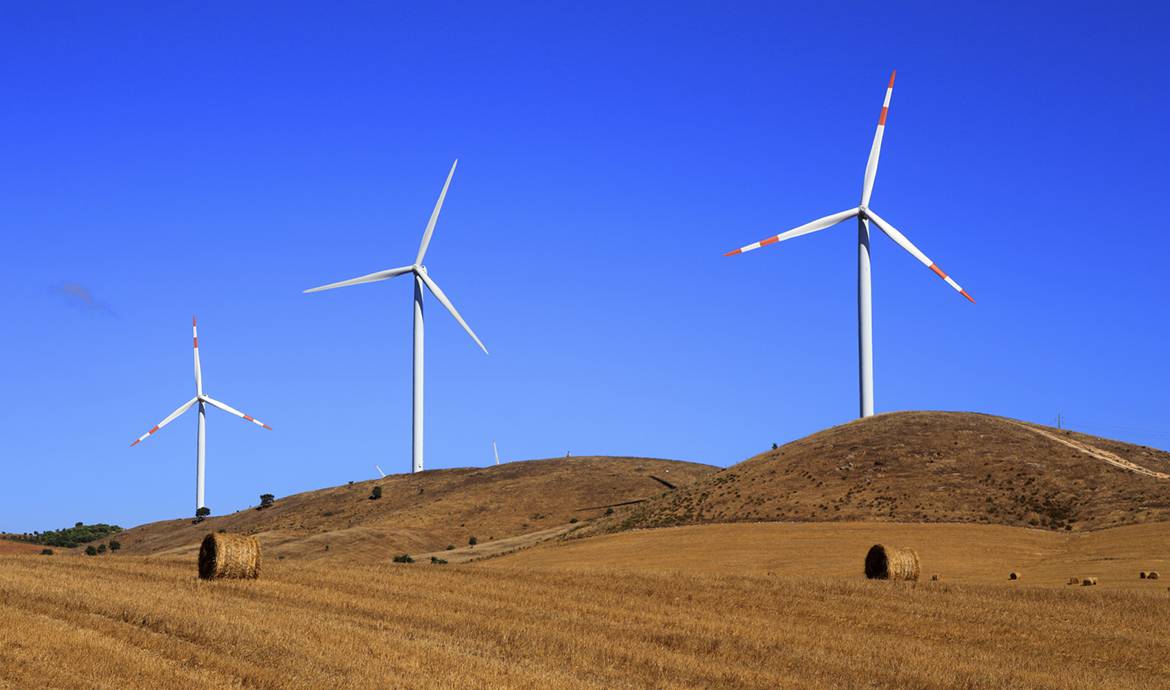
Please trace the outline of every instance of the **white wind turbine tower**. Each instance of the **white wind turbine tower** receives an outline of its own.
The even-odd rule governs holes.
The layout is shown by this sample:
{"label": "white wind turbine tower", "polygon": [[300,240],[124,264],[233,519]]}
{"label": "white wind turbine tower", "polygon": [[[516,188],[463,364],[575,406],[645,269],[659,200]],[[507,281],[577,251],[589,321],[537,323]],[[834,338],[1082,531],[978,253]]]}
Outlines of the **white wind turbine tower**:
{"label": "white wind turbine tower", "polygon": [[424,232],[415,261],[412,265],[389,269],[303,291],[309,293],[342,287],[385,280],[409,273],[414,275],[413,385],[412,472],[421,472],[423,468],[424,347],[423,292],[424,285],[449,312],[486,354],[488,351],[435,281],[429,276],[423,262],[443,203],[458,162],[457,158],[450,170]]}
{"label": "white wind turbine tower", "polygon": [[774,236],[729,252],[725,256],[735,255],[827,228],[854,217],[858,217],[858,304],[860,412],[861,418],[873,415],[873,373],[870,260],[868,223],[871,219],[887,236],[929,268],[953,288],[974,304],[974,299],[901,233],[868,207],[877,169],[881,145],[895,78],[896,70],[891,75],[865,171],[860,206],[821,218]]}
{"label": "white wind turbine tower", "polygon": [[200,515],[199,510],[205,507],[204,499],[205,465],[205,406],[209,404],[224,411],[242,418],[271,431],[271,427],[240,411],[207,395],[203,391],[196,320],[193,316],[194,371],[195,377],[196,396],[181,406],[131,444],[131,448],[144,440],[180,416],[193,406],[198,404],[197,454],[196,479],[196,516]]}

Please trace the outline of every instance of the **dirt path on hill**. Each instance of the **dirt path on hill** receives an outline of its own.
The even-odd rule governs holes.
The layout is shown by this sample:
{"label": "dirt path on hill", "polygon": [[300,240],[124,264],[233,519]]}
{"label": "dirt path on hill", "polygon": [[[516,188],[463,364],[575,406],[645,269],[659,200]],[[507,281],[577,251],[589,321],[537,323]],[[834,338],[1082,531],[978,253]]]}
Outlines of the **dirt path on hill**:
{"label": "dirt path on hill", "polygon": [[1125,459],[1113,453],[1070,438],[1064,437],[1030,425],[1012,420],[1006,420],[1013,424],[1107,463],[1116,467],[1159,479],[1170,479],[1170,475],[1148,469]]}

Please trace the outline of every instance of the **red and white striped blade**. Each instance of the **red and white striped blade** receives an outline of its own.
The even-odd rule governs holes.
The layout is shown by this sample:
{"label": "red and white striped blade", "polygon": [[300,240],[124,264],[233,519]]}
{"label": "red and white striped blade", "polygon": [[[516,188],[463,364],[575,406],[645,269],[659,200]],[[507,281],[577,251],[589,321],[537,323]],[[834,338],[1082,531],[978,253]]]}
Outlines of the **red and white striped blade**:
{"label": "red and white striped blade", "polygon": [[198,396],[202,393],[202,386],[201,369],[196,321],[194,315],[192,320],[193,330],[194,354],[194,368],[196,384],[196,390]]}
{"label": "red and white striped blade", "polygon": [[453,304],[434,280],[429,277],[425,271],[420,271],[418,274],[430,290],[440,302],[450,313],[486,354],[488,354],[487,349],[456,309]]}
{"label": "red and white striped blade", "polygon": [[131,448],[155,433],[185,412],[189,409],[198,401],[198,396],[185,403],[148,431],[132,443]]}
{"label": "red and white striped blade", "polygon": [[204,395],[203,400],[212,405],[224,411],[237,416],[264,428],[271,430],[270,426],[226,404]]}
{"label": "red and white striped blade", "polygon": [[747,252],[762,247],[828,228],[855,216],[859,213],[858,209],[854,208],[818,219],[798,227],[749,245],[728,252],[723,256],[731,256]]}
{"label": "red and white striped blade", "polygon": [[379,281],[389,279],[412,271],[414,266],[406,266],[377,272],[305,290],[302,293],[312,293],[336,288]]}
{"label": "red and white striped blade", "polygon": [[899,231],[871,210],[867,210],[866,216],[871,220],[891,239],[921,262],[972,303],[976,302],[962,287],[944,272],[929,258]]}
{"label": "red and white striped blade", "polygon": [[422,264],[425,255],[432,237],[437,220],[455,170],[459,160],[456,158],[450,170],[424,232],[420,245],[415,264]]}
{"label": "red and white striped blade", "polygon": [[861,206],[868,206],[876,174],[888,111],[890,105],[896,72],[896,69],[891,75],[876,129],[864,176]]}

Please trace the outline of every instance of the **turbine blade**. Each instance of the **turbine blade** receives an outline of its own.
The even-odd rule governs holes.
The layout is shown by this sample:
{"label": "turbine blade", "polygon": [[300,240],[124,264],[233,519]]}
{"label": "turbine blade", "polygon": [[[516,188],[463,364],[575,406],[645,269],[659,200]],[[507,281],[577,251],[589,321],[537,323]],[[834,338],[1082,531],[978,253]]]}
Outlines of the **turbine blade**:
{"label": "turbine blade", "polygon": [[929,268],[949,285],[971,302],[975,303],[974,299],[958,284],[944,272],[930,259],[899,231],[871,210],[867,210],[866,216],[876,224],[887,236]]}
{"label": "turbine blade", "polygon": [[724,256],[730,256],[739,254],[772,244],[828,228],[857,215],[859,210],[854,208],[815,220],[803,225],[757,242],[726,253]]}
{"label": "turbine blade", "polygon": [[456,158],[450,170],[429,220],[424,232],[420,245],[415,264],[421,264],[428,248],[443,203],[458,162]]}
{"label": "turbine blade", "polygon": [[425,271],[421,271],[416,274],[419,275],[430,290],[439,301],[450,313],[487,355],[488,353],[487,349],[459,313],[449,299],[443,292],[436,282],[431,279]]}
{"label": "turbine blade", "polygon": [[256,419],[226,404],[204,395],[203,398],[206,402],[224,411],[237,416],[271,431],[271,427]]}
{"label": "turbine blade", "polygon": [[891,75],[870,152],[864,176],[861,206],[868,206],[877,170],[882,140],[896,74],[896,69]]}
{"label": "turbine blade", "polygon": [[197,397],[185,403],[132,443],[131,448],[158,431],[185,412],[197,402],[199,398]]}
{"label": "turbine blade", "polygon": [[413,266],[406,266],[377,272],[354,278],[304,290],[303,293],[312,293],[336,288],[385,280],[413,271]]}
{"label": "turbine blade", "polygon": [[194,353],[194,366],[197,396],[202,394],[202,386],[201,369],[196,322],[194,315],[193,317],[193,331]]}
{"label": "turbine blade", "polygon": [[380,466],[376,464],[375,466],[376,468],[379,472],[382,478],[386,476],[384,472],[380,467]]}

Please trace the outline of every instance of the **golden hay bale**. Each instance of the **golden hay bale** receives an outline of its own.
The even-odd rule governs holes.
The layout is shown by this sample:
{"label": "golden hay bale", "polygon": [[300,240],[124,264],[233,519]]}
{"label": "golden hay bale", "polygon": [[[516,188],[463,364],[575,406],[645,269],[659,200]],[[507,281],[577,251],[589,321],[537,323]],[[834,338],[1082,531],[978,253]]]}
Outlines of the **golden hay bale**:
{"label": "golden hay bale", "polygon": [[1014,571],[1009,574],[1009,580],[1018,580],[1022,577],[1021,573],[1017,572],[1018,571]]}
{"label": "golden hay bale", "polygon": [[1139,576],[1140,579],[1147,579],[1147,571],[1140,571]]}
{"label": "golden hay bale", "polygon": [[1098,581],[1096,577],[1089,577],[1082,580],[1082,586],[1094,586],[1098,584]]}
{"label": "golden hay bale", "polygon": [[1147,574],[1147,579],[1154,580],[1158,580],[1160,576],[1157,571],[1149,571]]}
{"label": "golden hay bale", "polygon": [[933,574],[931,577],[931,581],[940,581],[942,577],[938,574]]}
{"label": "golden hay bale", "polygon": [[255,537],[235,534],[219,533],[210,533],[202,541],[198,561],[199,576],[204,579],[232,578],[237,579],[254,579],[259,576],[260,566],[260,545]]}
{"label": "golden hay bale", "polygon": [[1070,577],[1067,584],[1072,585],[1076,585],[1080,584],[1080,578],[1078,577],[1072,576],[1074,577]]}
{"label": "golden hay bale", "polygon": [[880,579],[918,581],[920,573],[920,562],[917,553],[911,549],[896,549],[877,544],[869,550],[865,559],[865,576],[870,579]]}

